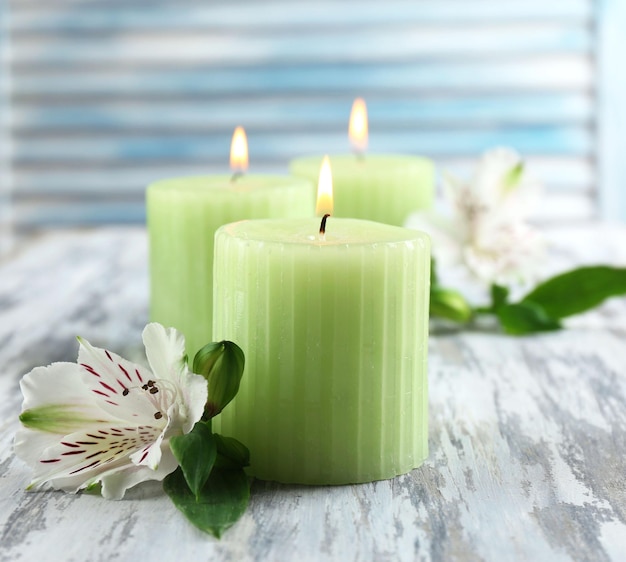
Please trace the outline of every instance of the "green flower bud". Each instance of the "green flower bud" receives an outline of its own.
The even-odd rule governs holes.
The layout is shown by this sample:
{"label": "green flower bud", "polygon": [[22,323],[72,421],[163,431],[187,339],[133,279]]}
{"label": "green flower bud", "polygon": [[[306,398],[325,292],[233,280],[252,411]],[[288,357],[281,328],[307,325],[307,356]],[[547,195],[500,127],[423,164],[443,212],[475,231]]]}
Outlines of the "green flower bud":
{"label": "green flower bud", "polygon": [[204,376],[208,384],[208,399],[205,409],[205,418],[211,418],[219,414],[223,409],[237,394],[244,368],[245,358],[242,350],[235,343],[227,341],[207,343],[196,355],[193,364],[193,372]]}
{"label": "green flower bud", "polygon": [[472,310],[470,305],[460,293],[454,290],[436,287],[432,287],[430,295],[430,312],[432,316],[444,318],[457,322],[462,323],[468,322],[472,316]]}

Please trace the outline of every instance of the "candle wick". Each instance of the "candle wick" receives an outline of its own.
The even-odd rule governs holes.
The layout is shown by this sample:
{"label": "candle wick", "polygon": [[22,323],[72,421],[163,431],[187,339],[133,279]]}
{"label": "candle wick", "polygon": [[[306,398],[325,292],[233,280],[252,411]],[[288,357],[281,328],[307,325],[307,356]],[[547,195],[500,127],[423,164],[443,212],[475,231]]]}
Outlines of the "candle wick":
{"label": "candle wick", "polygon": [[330,215],[331,214],[325,214],[322,219],[321,222],[320,227],[319,234],[323,236],[325,235],[326,223],[327,220]]}
{"label": "candle wick", "polygon": [[238,179],[244,175],[243,171],[239,170],[238,170],[233,173],[233,174],[230,181],[233,183]]}

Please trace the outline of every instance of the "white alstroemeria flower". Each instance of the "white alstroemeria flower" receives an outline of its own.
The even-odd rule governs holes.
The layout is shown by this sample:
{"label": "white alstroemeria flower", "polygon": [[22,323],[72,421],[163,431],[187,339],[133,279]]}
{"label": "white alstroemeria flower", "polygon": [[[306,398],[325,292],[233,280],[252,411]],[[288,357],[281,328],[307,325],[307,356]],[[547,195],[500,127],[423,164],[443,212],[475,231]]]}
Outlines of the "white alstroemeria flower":
{"label": "white alstroemeria flower", "polygon": [[110,499],[121,499],[127,489],[145,480],[161,480],[178,466],[169,446],[169,437],[189,432],[202,415],[207,398],[207,383],[204,377],[190,372],[186,363],[184,337],[174,329],[151,323],[143,330],[143,341],[151,370],[128,361],[109,351],[94,347],[81,338],[77,363],[54,363],[49,366],[36,368],[24,376],[20,384],[24,399],[21,421],[23,426],[17,433],[14,446],[16,455],[35,468],[29,489],[48,484],[55,488],[74,492],[100,482],[103,496]]}
{"label": "white alstroemeria flower", "polygon": [[410,215],[405,226],[426,231],[433,238],[433,251],[439,265],[450,268],[455,267],[465,269],[472,277],[488,284],[494,283],[507,285],[525,281],[534,275],[544,256],[544,242],[539,233],[526,223],[527,214],[540,191],[539,185],[526,175],[520,155],[510,149],[500,148],[488,152],[483,156],[473,179],[469,182],[463,182],[449,175],[443,177],[444,201],[447,205],[447,213],[421,212]]}
{"label": "white alstroemeria flower", "polygon": [[524,223],[518,222],[495,222],[484,226],[476,233],[473,243],[465,246],[463,250],[463,262],[472,274],[484,282],[506,286],[521,283],[533,278],[536,274],[543,262],[545,247],[544,240],[537,231]]}
{"label": "white alstroemeria flower", "polygon": [[480,160],[473,179],[466,185],[448,175],[444,180],[444,188],[451,203],[461,206],[461,210],[467,212],[468,199],[475,210],[489,216],[496,214],[501,219],[506,219],[514,221],[525,220],[541,191],[541,187],[538,182],[531,177],[524,168],[524,163],[520,155],[512,149],[501,147],[485,152]]}

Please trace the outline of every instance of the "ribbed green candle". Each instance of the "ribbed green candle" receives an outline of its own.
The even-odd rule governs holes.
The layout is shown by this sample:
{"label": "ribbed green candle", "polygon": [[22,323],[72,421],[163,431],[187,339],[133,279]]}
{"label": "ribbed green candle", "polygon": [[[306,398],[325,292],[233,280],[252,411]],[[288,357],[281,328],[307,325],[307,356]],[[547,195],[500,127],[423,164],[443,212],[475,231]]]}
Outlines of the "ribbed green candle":
{"label": "ribbed green candle", "polygon": [[231,176],[205,176],[168,179],[151,184],[147,190],[147,219],[150,249],[150,318],[167,326],[173,326],[185,334],[188,353],[192,359],[195,352],[212,339],[211,330],[212,319],[214,234],[218,227],[229,222],[247,218],[298,217],[312,217],[314,210],[314,186],[305,179],[274,176],[250,175],[240,177],[233,181]]}
{"label": "ribbed green candle", "polygon": [[[334,216],[339,217],[358,218],[402,226],[410,213],[418,209],[428,208],[432,205],[434,193],[434,166],[432,161],[421,157],[405,155],[373,155],[367,154],[360,156],[346,154],[330,156],[333,179],[334,205]],[[290,163],[290,171],[293,175],[310,179],[316,184],[322,159],[321,155],[294,159]]]}
{"label": "ribbed green candle", "polygon": [[251,449],[251,473],[258,478],[289,483],[318,484],[345,484],[390,478],[419,466],[428,453],[427,394],[427,347],[430,244],[426,234],[368,221],[329,218],[324,240],[318,235],[319,219],[242,221],[222,227],[216,232],[214,338],[234,340],[246,353],[246,366],[238,396],[214,422],[217,430],[241,440]]}

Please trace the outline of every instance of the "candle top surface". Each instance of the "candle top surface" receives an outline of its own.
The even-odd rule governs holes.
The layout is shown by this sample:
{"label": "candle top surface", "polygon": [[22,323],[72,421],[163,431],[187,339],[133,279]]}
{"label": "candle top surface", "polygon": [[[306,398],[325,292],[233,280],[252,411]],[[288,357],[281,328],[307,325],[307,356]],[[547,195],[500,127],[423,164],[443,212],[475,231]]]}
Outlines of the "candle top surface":
{"label": "candle top surface", "polygon": [[326,223],[326,230],[324,235],[319,233],[321,218],[293,219],[270,219],[244,220],[222,226],[217,233],[224,232],[233,237],[247,240],[274,243],[326,246],[364,245],[415,242],[426,247],[430,246],[430,240],[427,234],[423,232],[366,220],[339,218],[329,217]]}
{"label": "candle top surface", "polygon": [[244,174],[236,176],[232,174],[224,174],[220,175],[190,176],[164,179],[153,182],[147,189],[154,191],[172,191],[178,193],[186,193],[194,195],[205,193],[210,190],[213,195],[222,192],[239,192],[243,193],[252,191],[291,188],[312,188],[311,182],[305,179],[287,176],[256,174]]}
{"label": "candle top surface", "polygon": [[[341,154],[329,155],[331,167],[334,175],[347,170],[350,174],[360,170],[366,171],[371,168],[375,168],[378,170],[393,170],[400,166],[405,167],[415,167],[432,166],[433,164],[431,160],[425,157],[402,154],[372,154],[366,153],[362,155],[352,154]],[[320,155],[312,155],[293,159],[290,163],[290,172],[295,173],[302,171],[317,171],[324,156]]]}

